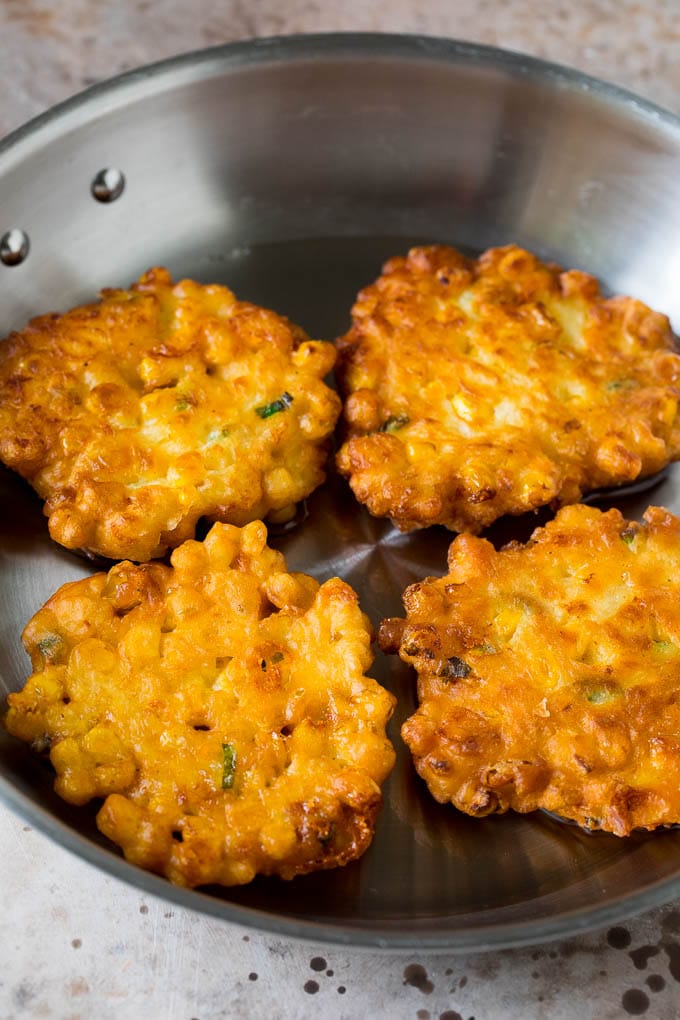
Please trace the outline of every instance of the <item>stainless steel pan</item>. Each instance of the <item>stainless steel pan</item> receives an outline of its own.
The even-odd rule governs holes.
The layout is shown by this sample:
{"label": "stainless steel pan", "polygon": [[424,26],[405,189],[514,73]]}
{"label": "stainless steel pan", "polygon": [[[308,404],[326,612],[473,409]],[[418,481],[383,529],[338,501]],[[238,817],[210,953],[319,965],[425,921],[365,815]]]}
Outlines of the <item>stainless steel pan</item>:
{"label": "stainless steel pan", "polygon": [[[0,336],[35,314],[88,300],[104,285],[126,285],[152,263],[207,281],[227,282],[238,294],[286,313],[316,336],[332,338],[345,328],[354,293],[377,274],[382,260],[416,242],[447,241],[471,250],[511,241],[600,276],[612,291],[631,292],[680,321],[680,121],[625,92],[553,65],[483,47],[415,37],[351,35],[261,40],[182,57],[96,87],[26,126],[0,145]],[[185,891],[128,865],[96,831],[93,808],[73,809],[53,795],[50,770],[0,732],[0,796],[66,847],[131,883],[192,908],[279,933],[368,946],[467,949],[527,943],[607,923],[680,894],[680,832],[672,831],[622,840],[603,834],[591,835],[541,814],[472,820],[431,801],[398,740],[398,725],[414,705],[413,678],[405,668],[378,655],[374,673],[400,696],[392,733],[400,753],[374,844],[360,864],[290,882],[261,881],[237,890]],[[356,586],[373,621],[399,611],[399,593],[411,579],[443,571],[449,535],[437,529],[405,537],[359,510],[340,481],[334,479],[310,501],[309,517],[296,531],[276,539],[292,566],[324,577],[339,573]],[[17,477],[0,474],[0,696],[22,684],[29,666],[18,639],[25,621],[58,585],[93,568],[50,542],[38,501]],[[673,471],[646,494],[613,499],[627,514],[638,515],[650,500],[680,511],[679,475]],[[493,539],[526,535],[539,520],[533,517],[493,528]]]}

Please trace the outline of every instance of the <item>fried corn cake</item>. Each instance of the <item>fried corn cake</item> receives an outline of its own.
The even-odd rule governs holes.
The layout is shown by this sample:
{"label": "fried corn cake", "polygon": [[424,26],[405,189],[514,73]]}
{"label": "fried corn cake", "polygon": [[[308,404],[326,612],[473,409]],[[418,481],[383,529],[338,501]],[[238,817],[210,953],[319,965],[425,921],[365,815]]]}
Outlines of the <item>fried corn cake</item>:
{"label": "fried corn cake", "polygon": [[405,591],[406,620],[385,620],[381,626],[380,643],[417,669],[419,708],[403,725],[402,735],[413,756],[416,768],[438,802],[449,802],[470,815],[546,809],[586,827],[623,835],[680,821],[680,520],[662,508],[649,508],[642,524],[627,522],[616,509],[604,513],[581,504],[564,508],[524,546],[514,542],[497,552],[488,541],[468,535],[458,536],[450,547],[447,576],[413,585]]}
{"label": "fried corn cake", "polygon": [[104,290],[99,302],[63,314],[41,316],[0,345],[0,459],[28,480],[44,500],[51,535],[59,544],[116,559],[149,560],[193,536],[200,517],[241,525],[268,515],[280,520],[292,516],[295,505],[323,482],[328,440],[340,412],[339,398],[322,380],[336,359],[333,344],[310,340],[301,329],[272,312],[237,299],[227,287],[184,281],[174,284],[166,269],[149,270],[130,290]]}
{"label": "fried corn cake", "polygon": [[395,699],[364,672],[372,662],[370,626],[351,587],[337,578],[320,585],[309,576],[287,572],[283,556],[266,545],[266,526],[257,521],[242,528],[216,523],[203,543],[189,540],[173,552],[170,565],[119,563],[110,570],[63,586],[29,622],[22,637],[34,670],[22,691],[8,695],[6,730],[50,755],[60,796],[77,806],[104,797],[96,822],[103,833],[120,846],[128,860],[184,886],[247,884],[257,873],[287,877],[346,864],[368,849],[381,799],[380,785],[393,766],[394,752],[384,732]]}
{"label": "fried corn cake", "polygon": [[336,460],[356,496],[375,516],[388,516],[401,531],[440,523],[455,531],[476,533],[504,514],[518,514],[545,505],[576,503],[586,490],[620,485],[655,473],[680,456],[680,360],[668,319],[629,297],[603,298],[596,279],[576,270],[564,272],[512,244],[471,259],[446,246],[416,248],[387,262],[380,278],[358,295],[350,331],[338,341],[340,355],[336,373],[345,399],[346,438]]}

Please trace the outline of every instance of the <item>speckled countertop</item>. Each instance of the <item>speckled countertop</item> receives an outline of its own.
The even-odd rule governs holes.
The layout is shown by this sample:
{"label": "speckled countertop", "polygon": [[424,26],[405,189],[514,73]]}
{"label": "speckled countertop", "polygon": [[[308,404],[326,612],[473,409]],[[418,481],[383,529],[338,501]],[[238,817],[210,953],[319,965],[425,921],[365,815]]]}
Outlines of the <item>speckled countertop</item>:
{"label": "speckled countertop", "polygon": [[[469,1020],[649,1017],[671,1020],[680,1015],[680,901],[605,931],[543,946],[474,955],[384,954],[305,944],[252,932],[146,897],[70,855],[0,806],[0,1017],[4,1020],[35,1018],[211,1020],[223,1017],[302,1018],[411,1017],[418,1020]],[[347,0],[341,5],[325,0],[198,0],[194,2],[131,0],[110,4],[88,0],[0,0],[0,135],[90,83],[173,53],[255,35],[332,30],[371,30],[424,32],[489,43],[553,59],[622,84],[680,112],[680,6],[676,0],[563,3],[552,0],[389,0]]]}

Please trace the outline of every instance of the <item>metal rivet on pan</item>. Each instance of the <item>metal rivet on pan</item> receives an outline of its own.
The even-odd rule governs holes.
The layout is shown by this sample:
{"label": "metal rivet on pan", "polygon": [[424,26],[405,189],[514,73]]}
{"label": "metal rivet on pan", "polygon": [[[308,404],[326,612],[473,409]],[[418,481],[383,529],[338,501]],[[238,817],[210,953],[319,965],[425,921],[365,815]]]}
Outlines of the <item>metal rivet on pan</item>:
{"label": "metal rivet on pan", "polygon": [[91,191],[94,198],[98,201],[104,203],[109,203],[115,201],[123,192],[125,185],[125,178],[123,172],[113,167],[109,167],[101,170],[95,175],[91,185]]}
{"label": "metal rivet on pan", "polygon": [[4,233],[0,239],[0,259],[5,266],[15,266],[21,264],[26,258],[28,254],[30,245],[28,235],[22,230],[17,228],[13,228]]}

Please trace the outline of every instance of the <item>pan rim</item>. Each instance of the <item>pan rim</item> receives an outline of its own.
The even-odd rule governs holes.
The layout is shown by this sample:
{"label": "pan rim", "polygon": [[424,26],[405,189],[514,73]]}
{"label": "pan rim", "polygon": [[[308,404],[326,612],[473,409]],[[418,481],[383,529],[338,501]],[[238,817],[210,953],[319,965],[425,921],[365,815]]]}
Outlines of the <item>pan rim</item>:
{"label": "pan rim", "polygon": [[[59,121],[65,129],[82,124],[78,118],[84,108],[90,107],[93,115],[101,116],[100,107],[118,95],[121,99],[153,95],[167,87],[162,79],[176,77],[178,81],[203,79],[232,67],[289,61],[295,59],[382,57],[423,59],[435,62],[473,64],[507,70],[527,79],[537,78],[552,83],[554,87],[598,96],[676,134],[680,144],[680,115],[624,87],[556,62],[486,44],[422,34],[366,32],[335,32],[282,35],[253,38],[185,52],[122,73],[81,90],[16,128],[0,140],[0,171],[4,170],[3,162],[14,153],[23,155],[22,149],[36,136],[47,132]],[[123,103],[109,103],[110,111]]]}
{"label": "pan rim", "polygon": [[[200,81],[243,67],[296,61],[369,57],[412,60],[504,70],[524,79],[543,81],[555,89],[594,95],[618,111],[643,120],[658,131],[674,136],[680,149],[680,116],[629,90],[557,63],[492,46],[426,35],[342,32],[275,36],[245,40],[187,52],[124,73],[83,90],[22,125],[0,140],[0,176],[35,150],[93,118],[190,81]],[[196,890],[182,888],[128,863],[124,858],[87,838],[35,803],[0,772],[0,801],[65,849],[108,874],[148,894],[201,913],[273,935],[361,949],[401,952],[412,950],[457,953],[518,947],[571,936],[608,925],[665,903],[680,894],[680,874],[593,909],[574,908],[555,917],[446,928],[434,924],[429,930],[404,930],[404,920],[363,923],[318,921],[245,906]]]}
{"label": "pan rim", "polygon": [[458,954],[524,947],[574,936],[612,925],[667,903],[680,894],[680,876],[667,880],[661,880],[634,894],[588,911],[578,908],[564,911],[555,919],[513,920],[490,925],[467,926],[454,931],[445,928],[410,932],[398,927],[405,919],[394,919],[394,928],[381,921],[373,926],[345,921],[331,922],[269,912],[257,907],[243,906],[202,891],[174,885],[162,877],[131,864],[115,852],[93,842],[44,809],[28,800],[0,772],[0,801],[20,818],[33,824],[36,829],[75,856],[129,886],[189,910],[266,934],[320,944],[344,946],[349,949],[372,950],[394,953],[413,951],[444,952]]}

